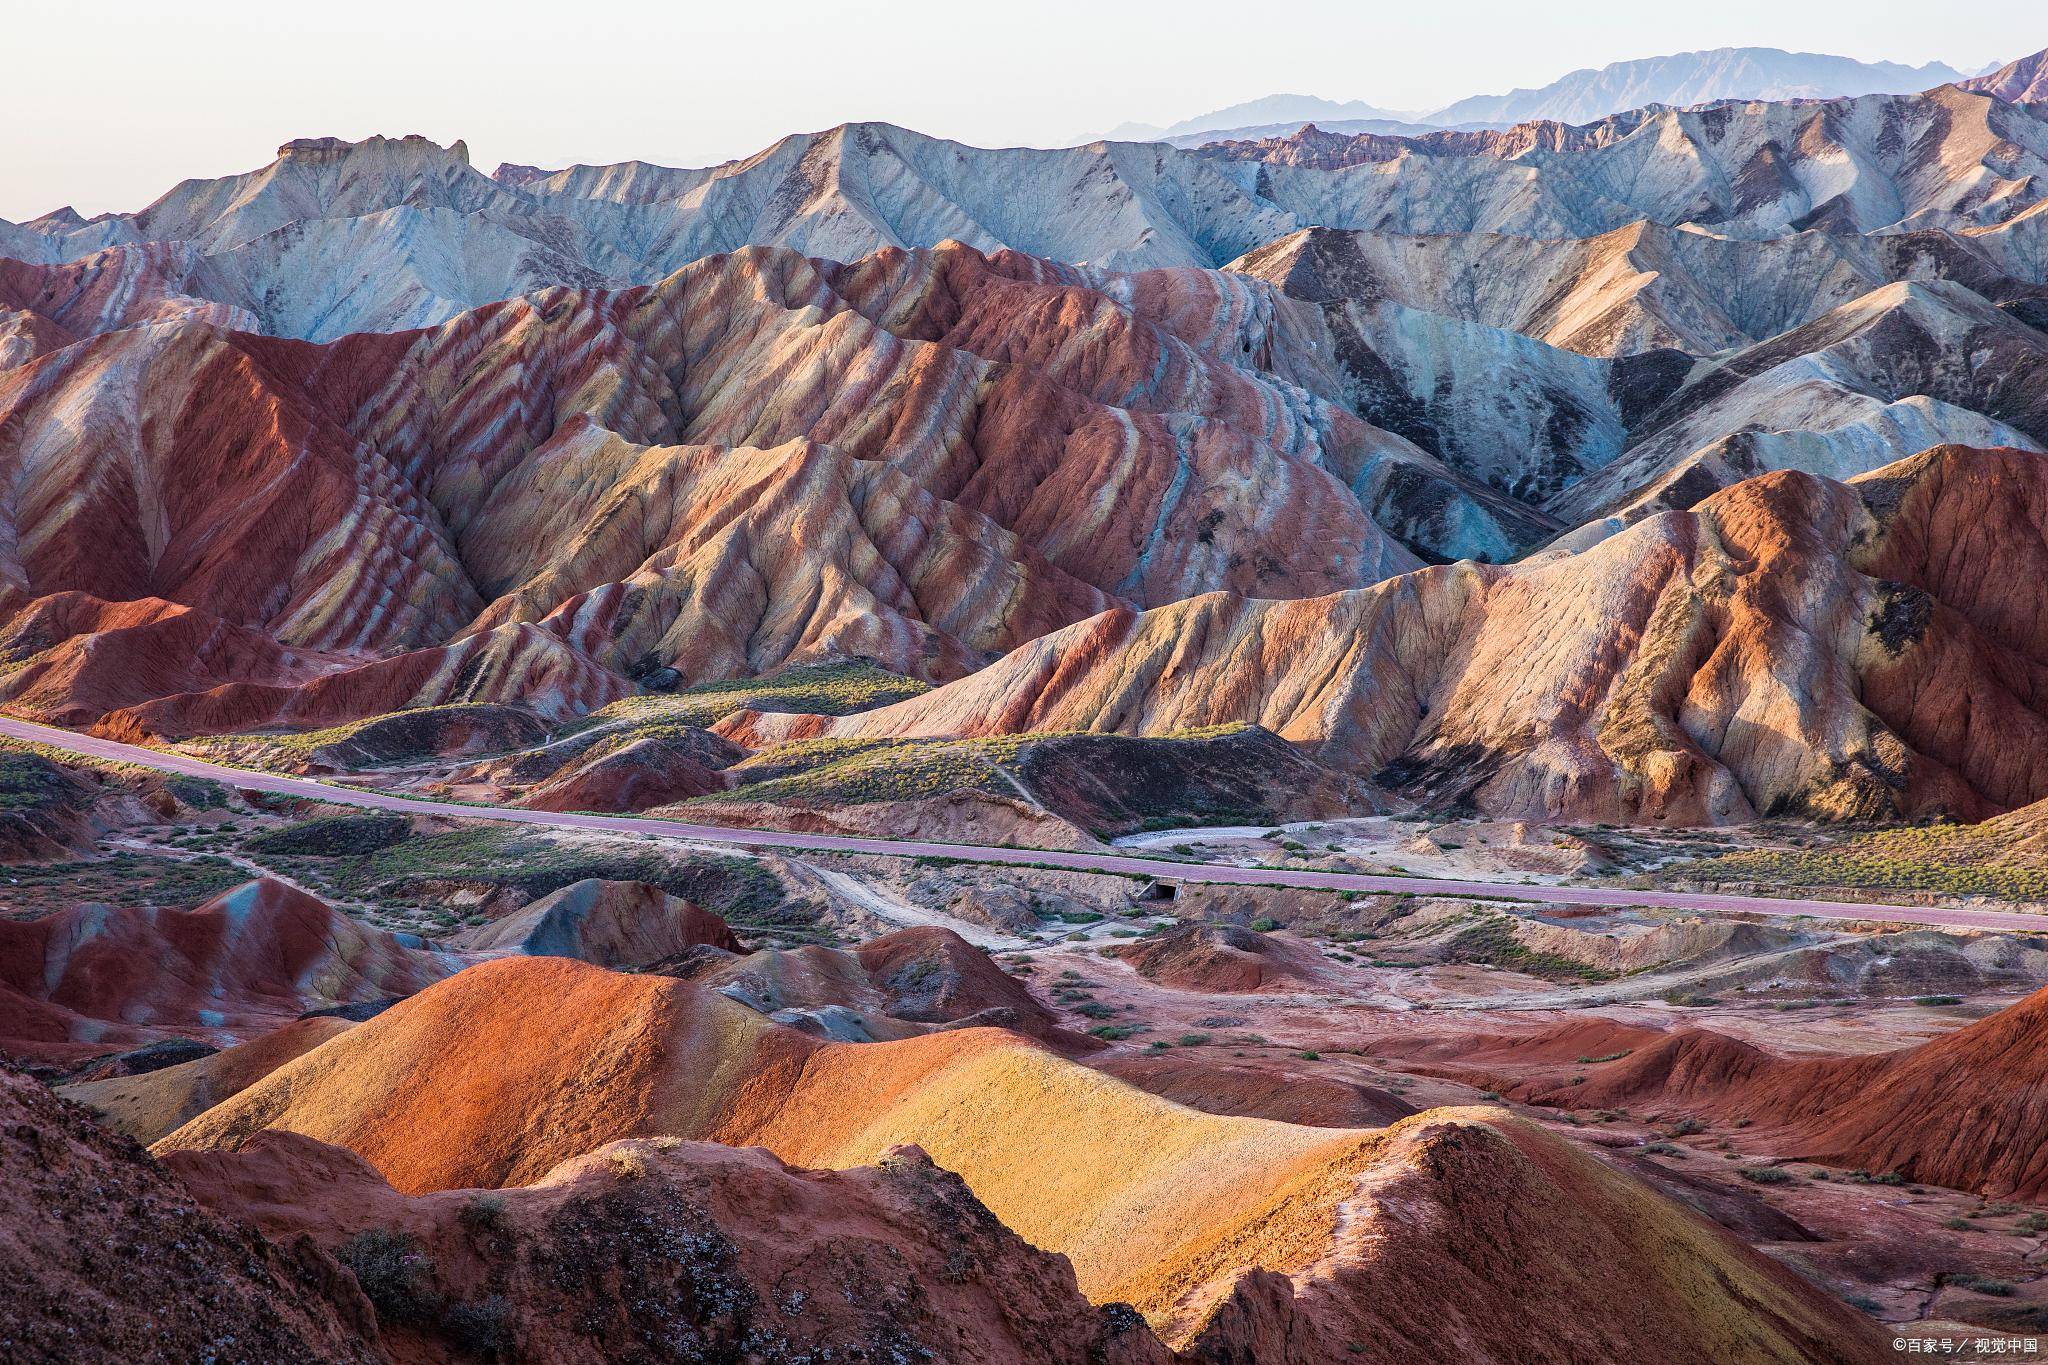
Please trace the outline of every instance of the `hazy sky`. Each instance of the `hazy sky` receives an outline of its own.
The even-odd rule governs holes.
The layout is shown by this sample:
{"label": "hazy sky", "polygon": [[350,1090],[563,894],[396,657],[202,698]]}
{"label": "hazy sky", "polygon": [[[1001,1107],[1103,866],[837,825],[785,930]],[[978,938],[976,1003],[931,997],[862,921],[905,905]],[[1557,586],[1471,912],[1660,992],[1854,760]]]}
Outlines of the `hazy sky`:
{"label": "hazy sky", "polygon": [[1133,120],[1162,123],[1283,90],[1423,110],[1468,95],[1543,84],[1574,68],[1695,48],[1755,45],[1969,69],[2048,46],[2039,0],[1797,0],[1569,4],[1474,0],[1263,0],[1259,3],[934,0],[827,4],[819,0],[730,0],[717,4],[552,0],[548,4],[369,0],[0,1],[8,111],[0,141],[0,218],[25,219],[67,202],[86,212],[139,208],[181,178],[252,170],[292,136],[422,133],[445,143],[462,136],[485,171],[504,160],[550,165],[635,158],[697,166],[751,153],[788,131],[810,131],[853,119],[881,119],[978,144],[1061,143]]}

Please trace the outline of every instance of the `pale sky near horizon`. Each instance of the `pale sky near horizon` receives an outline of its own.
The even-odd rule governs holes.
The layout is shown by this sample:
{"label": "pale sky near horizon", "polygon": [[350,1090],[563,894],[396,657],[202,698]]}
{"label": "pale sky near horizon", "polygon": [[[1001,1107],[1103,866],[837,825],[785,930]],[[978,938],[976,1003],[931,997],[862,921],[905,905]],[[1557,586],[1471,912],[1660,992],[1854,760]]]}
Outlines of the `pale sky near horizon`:
{"label": "pale sky near horizon", "polygon": [[11,117],[0,135],[0,217],[19,221],[68,203],[87,213],[140,208],[180,180],[256,169],[291,137],[421,133],[445,143],[463,137],[482,170],[507,160],[548,166],[636,158],[692,167],[748,155],[785,134],[873,118],[980,145],[1063,145],[1132,120],[1162,124],[1278,91],[1366,101],[1385,108],[1427,110],[1466,96],[1543,85],[1573,69],[1705,47],[1768,46],[1916,65],[1935,59],[1967,71],[2048,46],[2038,0],[1985,0],[1954,7],[1914,0],[1716,0],[1690,5],[1537,6],[1500,0],[1384,5],[1365,0],[1267,0],[1258,6],[1202,0],[1047,0],[1009,7],[955,0],[771,0],[710,5],[639,0],[294,3],[290,0],[0,1]]}

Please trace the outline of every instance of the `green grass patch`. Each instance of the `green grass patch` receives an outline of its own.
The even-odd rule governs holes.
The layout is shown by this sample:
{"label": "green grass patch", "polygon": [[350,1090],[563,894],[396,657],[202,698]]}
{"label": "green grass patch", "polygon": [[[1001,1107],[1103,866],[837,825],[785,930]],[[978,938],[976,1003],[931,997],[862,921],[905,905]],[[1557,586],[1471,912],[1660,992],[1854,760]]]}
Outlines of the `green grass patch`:
{"label": "green grass patch", "polygon": [[738,785],[731,791],[697,799],[701,802],[749,801],[776,804],[831,805],[917,800],[966,789],[1013,796],[1018,793],[1000,767],[1032,738],[1026,735],[966,740],[815,739],[774,746],[727,770]]}
{"label": "green grass patch", "polygon": [[658,845],[622,844],[615,848],[559,843],[543,833],[498,827],[471,827],[436,835],[415,836],[373,851],[328,859],[321,873],[333,888],[353,895],[414,903],[431,883],[444,881],[510,887],[533,899],[585,879],[641,881],[713,910],[737,925],[798,929],[815,923],[815,911],[788,904],[779,879],[756,860],[739,856],[670,850]]}
{"label": "green grass patch", "polygon": [[1956,896],[1975,895],[2015,901],[2048,901],[2048,866],[2029,858],[2011,856],[2015,833],[1987,825],[1938,825],[1887,830],[1851,836],[1831,845],[1796,849],[1744,850],[1670,865],[1659,874],[1663,879],[1713,883],[1747,883],[1771,886],[1924,892]]}
{"label": "green grass patch", "polygon": [[741,710],[838,716],[870,710],[929,692],[929,684],[856,661],[809,665],[792,665],[764,677],[706,683],[667,694],[649,694],[626,698],[600,709],[568,728],[565,734],[613,719],[647,719],[703,729]]}
{"label": "green grass patch", "polygon": [[333,815],[298,822],[254,836],[245,846],[250,852],[263,855],[331,857],[371,854],[404,841],[410,834],[411,822],[400,814]]}
{"label": "green grass patch", "polygon": [[1616,973],[1557,954],[1531,950],[1516,937],[1512,917],[1493,914],[1457,934],[1446,947],[1454,960],[1481,964],[1508,969],[1550,980],[1574,979],[1589,982],[1612,980]]}

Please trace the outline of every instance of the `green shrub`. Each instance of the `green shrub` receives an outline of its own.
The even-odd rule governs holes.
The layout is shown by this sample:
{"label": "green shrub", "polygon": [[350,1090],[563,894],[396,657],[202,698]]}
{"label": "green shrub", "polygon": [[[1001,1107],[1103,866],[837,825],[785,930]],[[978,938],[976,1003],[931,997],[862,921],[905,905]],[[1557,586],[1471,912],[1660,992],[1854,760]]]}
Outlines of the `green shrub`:
{"label": "green shrub", "polygon": [[465,1351],[488,1358],[497,1358],[513,1344],[510,1307],[502,1296],[494,1295],[479,1301],[454,1303],[443,1309],[440,1320],[441,1334]]}
{"label": "green shrub", "polygon": [[337,1249],[336,1258],[350,1270],[382,1320],[418,1326],[430,1318],[438,1304],[433,1287],[434,1265],[410,1233],[392,1229],[369,1229],[348,1239]]}
{"label": "green shrub", "polygon": [[482,1194],[469,1199],[458,1213],[458,1221],[474,1237],[481,1239],[493,1238],[506,1232],[509,1226],[505,1214],[506,1204],[502,1196]]}
{"label": "green shrub", "polygon": [[1944,1275],[1943,1282],[1978,1293],[1998,1297],[2010,1297],[2014,1292],[2014,1285],[2008,1281],[1969,1273]]}
{"label": "green shrub", "polygon": [[411,832],[410,820],[400,814],[381,813],[358,815],[330,816],[304,821],[260,834],[247,843],[251,853],[324,857],[374,854],[404,841]]}
{"label": "green shrub", "polygon": [[1759,1185],[1780,1185],[1790,1183],[1795,1179],[1792,1173],[1776,1167],[1765,1166],[1740,1168],[1736,1173],[1746,1180]]}

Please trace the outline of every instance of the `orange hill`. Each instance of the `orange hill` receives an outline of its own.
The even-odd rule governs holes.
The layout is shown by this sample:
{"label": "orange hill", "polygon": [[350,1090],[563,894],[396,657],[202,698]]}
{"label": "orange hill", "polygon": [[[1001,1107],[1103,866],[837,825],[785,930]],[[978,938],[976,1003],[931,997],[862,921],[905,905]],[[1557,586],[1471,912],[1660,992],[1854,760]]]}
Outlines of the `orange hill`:
{"label": "orange hill", "polygon": [[883,1044],[824,1044],[687,983],[608,973],[567,959],[518,958],[479,965],[332,1039],[163,1139],[158,1151],[238,1149],[265,1129],[285,1129],[358,1151],[402,1192],[533,1183],[561,1162],[619,1138],[659,1135],[765,1148],[795,1165],[840,1169],[863,1165],[897,1144],[918,1144],[1029,1243],[1065,1253],[1089,1299],[1131,1301],[1174,1343],[1218,1359],[1343,1358],[1346,1341],[1374,1342],[1372,1360],[1434,1353],[1497,1361],[1669,1360],[1846,1361],[1872,1358],[1875,1338],[1868,1322],[1696,1217],[1553,1138],[1496,1110],[1430,1111],[1382,1131],[1315,1128],[1196,1113],[1069,1062],[1006,1030],[965,1029]]}

